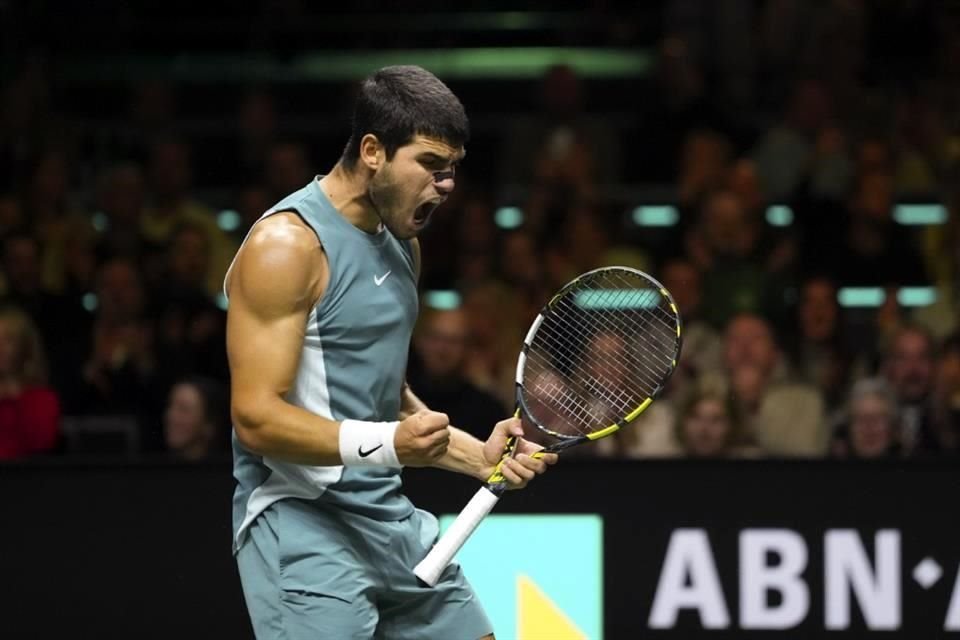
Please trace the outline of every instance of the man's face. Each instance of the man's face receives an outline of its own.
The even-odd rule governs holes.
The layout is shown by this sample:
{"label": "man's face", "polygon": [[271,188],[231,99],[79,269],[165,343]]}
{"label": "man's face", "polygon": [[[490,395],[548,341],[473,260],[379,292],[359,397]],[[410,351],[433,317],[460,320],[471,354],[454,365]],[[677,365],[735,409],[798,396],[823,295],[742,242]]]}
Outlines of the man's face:
{"label": "man's face", "polygon": [[904,331],[896,339],[887,362],[886,371],[887,377],[902,401],[909,403],[919,402],[929,393],[933,381],[934,361],[928,340],[923,334],[915,331]]}
{"label": "man's face", "polygon": [[825,341],[833,335],[837,322],[838,311],[836,301],[834,288],[830,283],[818,280],[809,282],[804,286],[799,311],[801,328],[805,338],[816,341]]}
{"label": "man's face", "polygon": [[768,376],[776,364],[778,357],[778,350],[770,329],[761,318],[745,315],[734,318],[729,324],[725,333],[724,346],[724,361],[727,369],[730,373],[745,366],[756,367],[764,378]]}
{"label": "man's face", "polygon": [[446,311],[437,311],[428,318],[427,325],[416,341],[416,346],[424,367],[431,377],[439,378],[456,376],[463,365],[467,350],[469,328],[466,314],[461,309]]}
{"label": "man's face", "polygon": [[[407,239],[415,237],[427,226],[432,213],[454,189],[453,169],[465,154],[463,149],[453,147],[444,142],[418,135],[412,142],[397,149],[393,157],[377,169],[368,187],[368,195],[383,224],[397,239]],[[438,181],[435,174],[449,172]]]}

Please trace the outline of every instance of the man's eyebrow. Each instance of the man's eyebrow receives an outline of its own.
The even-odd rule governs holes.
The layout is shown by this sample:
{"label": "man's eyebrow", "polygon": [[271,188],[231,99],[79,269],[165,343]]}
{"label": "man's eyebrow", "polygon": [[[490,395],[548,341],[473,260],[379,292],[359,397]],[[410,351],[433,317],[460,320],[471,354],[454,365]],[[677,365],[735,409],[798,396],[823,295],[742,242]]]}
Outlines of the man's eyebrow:
{"label": "man's eyebrow", "polygon": [[452,156],[446,156],[430,151],[423,151],[418,154],[418,159],[423,159],[433,161],[439,161],[448,162],[452,164],[458,164],[465,156],[465,154],[456,154]]}

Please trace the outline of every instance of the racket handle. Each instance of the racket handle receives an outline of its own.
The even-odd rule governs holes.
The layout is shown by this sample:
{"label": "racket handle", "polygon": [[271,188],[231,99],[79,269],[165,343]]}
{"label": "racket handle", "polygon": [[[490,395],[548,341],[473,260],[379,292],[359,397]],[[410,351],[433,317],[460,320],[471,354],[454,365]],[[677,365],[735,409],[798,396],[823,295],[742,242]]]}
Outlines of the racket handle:
{"label": "racket handle", "polygon": [[457,517],[451,526],[445,532],[427,555],[414,569],[414,574],[426,584],[432,587],[437,583],[440,575],[483,519],[487,516],[500,498],[486,487],[482,487],[467,504]]}

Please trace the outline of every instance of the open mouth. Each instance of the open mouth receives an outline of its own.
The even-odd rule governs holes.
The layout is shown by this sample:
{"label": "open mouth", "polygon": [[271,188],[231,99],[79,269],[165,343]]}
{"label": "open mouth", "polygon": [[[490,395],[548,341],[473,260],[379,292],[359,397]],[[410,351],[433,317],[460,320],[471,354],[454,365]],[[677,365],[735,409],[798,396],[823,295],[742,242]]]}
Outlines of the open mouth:
{"label": "open mouth", "polygon": [[418,225],[424,225],[429,219],[434,210],[441,204],[437,202],[427,202],[417,207],[414,213],[414,222]]}

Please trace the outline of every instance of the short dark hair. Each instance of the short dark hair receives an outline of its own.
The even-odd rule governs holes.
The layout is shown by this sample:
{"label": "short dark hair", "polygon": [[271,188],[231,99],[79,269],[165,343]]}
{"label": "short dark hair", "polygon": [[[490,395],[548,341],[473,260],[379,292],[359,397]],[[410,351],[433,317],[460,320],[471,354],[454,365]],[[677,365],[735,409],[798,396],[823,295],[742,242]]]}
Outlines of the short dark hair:
{"label": "short dark hair", "polygon": [[359,89],[354,108],[351,135],[342,154],[343,164],[351,168],[359,158],[361,140],[367,133],[375,135],[386,150],[387,158],[391,159],[398,148],[412,141],[417,134],[441,140],[455,147],[463,146],[469,138],[469,123],[462,104],[446,85],[430,72],[418,66],[404,65],[382,68],[364,80]]}

